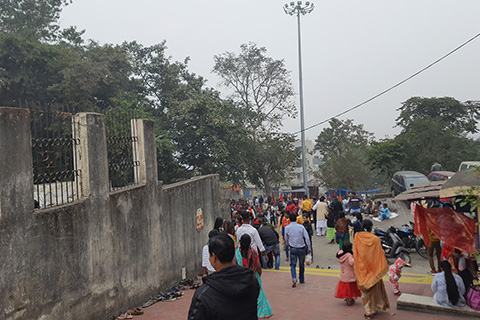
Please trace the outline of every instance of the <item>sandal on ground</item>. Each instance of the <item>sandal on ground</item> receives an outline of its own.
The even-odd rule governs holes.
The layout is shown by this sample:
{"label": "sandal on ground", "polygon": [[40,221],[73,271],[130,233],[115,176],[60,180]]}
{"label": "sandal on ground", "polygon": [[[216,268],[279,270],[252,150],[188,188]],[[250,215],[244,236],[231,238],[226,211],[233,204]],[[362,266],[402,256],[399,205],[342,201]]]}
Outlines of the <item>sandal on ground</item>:
{"label": "sandal on ground", "polygon": [[297,281],[293,281],[292,283],[292,287],[296,287]]}
{"label": "sandal on ground", "polygon": [[129,313],[131,315],[140,315],[144,314],[144,311],[137,307],[137,308],[132,309],[127,311],[127,313]]}
{"label": "sandal on ground", "polygon": [[365,314],[364,315],[365,319],[370,320],[373,318],[373,314],[367,314],[369,315]]}

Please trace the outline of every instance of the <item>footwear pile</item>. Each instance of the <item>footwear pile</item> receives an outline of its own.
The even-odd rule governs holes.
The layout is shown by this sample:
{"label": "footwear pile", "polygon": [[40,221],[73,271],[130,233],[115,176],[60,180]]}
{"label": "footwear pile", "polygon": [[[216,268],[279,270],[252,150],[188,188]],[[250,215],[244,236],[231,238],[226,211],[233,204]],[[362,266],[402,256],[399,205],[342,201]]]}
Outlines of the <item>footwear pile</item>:
{"label": "footwear pile", "polygon": [[144,308],[148,307],[155,303],[162,301],[174,301],[178,298],[182,298],[184,294],[183,290],[184,290],[188,289],[184,286],[182,285],[178,285],[171,288],[164,292],[160,292],[157,294],[148,299],[142,306]]}
{"label": "footwear pile", "polygon": [[[184,290],[191,289],[196,289],[202,285],[201,279],[198,278],[194,279],[187,279],[180,281],[179,285],[177,285],[163,292],[160,292],[149,298],[142,306],[142,308],[146,308],[158,302],[163,301],[174,301],[184,296]],[[115,318],[119,320],[128,319],[133,319],[133,315],[141,315],[145,312],[140,308],[136,308],[129,310],[125,313],[123,313],[119,316]]]}

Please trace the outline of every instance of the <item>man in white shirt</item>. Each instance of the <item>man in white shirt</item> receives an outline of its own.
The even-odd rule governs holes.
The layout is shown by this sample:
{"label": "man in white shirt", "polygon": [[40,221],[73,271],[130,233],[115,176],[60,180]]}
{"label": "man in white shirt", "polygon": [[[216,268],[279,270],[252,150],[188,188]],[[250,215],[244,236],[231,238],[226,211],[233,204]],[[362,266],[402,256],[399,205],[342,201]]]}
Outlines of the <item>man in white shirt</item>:
{"label": "man in white shirt", "polygon": [[325,197],[323,195],[315,204],[312,209],[317,212],[316,213],[316,218],[317,216],[316,225],[316,232],[317,236],[324,236],[326,235],[327,223],[326,216],[328,212],[327,211],[327,204],[323,201],[325,201]]}
{"label": "man in white shirt", "polygon": [[[203,277],[204,277],[215,272],[215,270],[211,264],[209,258],[210,256],[208,246],[208,242],[203,248],[202,259],[202,263]],[[217,235],[219,235],[219,231],[215,229],[214,229],[210,231],[208,235],[209,239]]]}
{"label": "man in white shirt", "polygon": [[236,236],[237,238],[237,244],[240,243],[240,238],[241,240],[242,235],[247,234],[251,237],[251,247],[256,250],[258,249],[262,255],[264,255],[267,262],[268,260],[267,255],[259,234],[257,230],[250,224],[251,222],[250,213],[242,209],[238,212],[242,215],[243,223],[237,230]]}

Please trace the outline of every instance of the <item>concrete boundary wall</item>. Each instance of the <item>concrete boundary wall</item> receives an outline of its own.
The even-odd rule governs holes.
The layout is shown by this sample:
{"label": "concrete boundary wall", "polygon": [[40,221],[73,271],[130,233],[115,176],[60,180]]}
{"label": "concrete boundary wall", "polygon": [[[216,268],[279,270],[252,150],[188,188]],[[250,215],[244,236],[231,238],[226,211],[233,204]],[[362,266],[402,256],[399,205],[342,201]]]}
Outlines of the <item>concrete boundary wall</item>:
{"label": "concrete boundary wall", "polygon": [[[184,267],[188,278],[199,273],[201,266],[201,251],[217,216],[227,217],[229,213],[221,208],[218,175],[203,176],[172,185],[165,186],[157,180],[157,169],[153,122],[148,120],[136,120],[139,138],[138,157],[140,161],[140,185],[111,193],[108,184],[108,169],[104,118],[101,114],[86,113],[75,115],[79,127],[80,149],[76,162],[81,172],[81,200],[62,206],[34,211],[30,123],[28,109],[0,108],[0,292],[0,319],[109,319],[120,311],[139,305],[152,295],[171,286],[180,280]],[[196,232],[196,212],[199,207],[203,211],[205,228]]]}

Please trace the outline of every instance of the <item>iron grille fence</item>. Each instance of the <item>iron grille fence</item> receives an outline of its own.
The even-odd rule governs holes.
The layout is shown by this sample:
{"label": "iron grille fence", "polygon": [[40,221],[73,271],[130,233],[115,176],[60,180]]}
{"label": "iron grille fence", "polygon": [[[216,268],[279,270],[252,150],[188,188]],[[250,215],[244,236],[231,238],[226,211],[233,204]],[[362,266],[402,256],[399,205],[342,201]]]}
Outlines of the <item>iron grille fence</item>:
{"label": "iron grille fence", "polygon": [[80,192],[79,183],[79,171],[76,166],[76,157],[77,147],[81,141],[76,137],[76,128],[72,112],[64,111],[53,111],[49,108],[44,108],[43,110],[30,108],[31,120],[32,144],[34,195],[35,208],[38,209],[65,204],[79,199]]}
{"label": "iron grille fence", "polygon": [[105,114],[106,124],[108,162],[110,189],[112,191],[132,186],[138,184],[138,172],[139,162],[137,158],[137,129],[133,120],[137,114],[132,110],[110,110]]}

